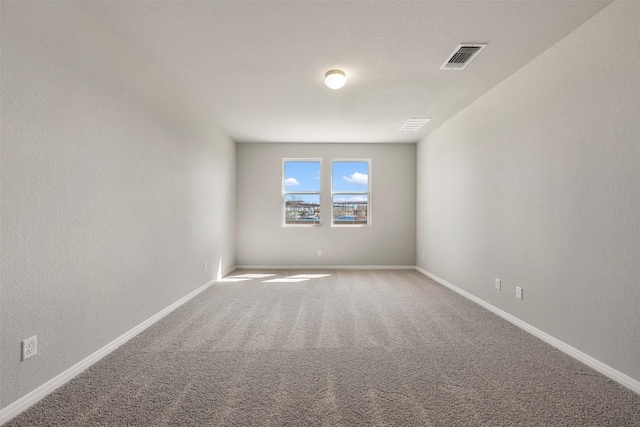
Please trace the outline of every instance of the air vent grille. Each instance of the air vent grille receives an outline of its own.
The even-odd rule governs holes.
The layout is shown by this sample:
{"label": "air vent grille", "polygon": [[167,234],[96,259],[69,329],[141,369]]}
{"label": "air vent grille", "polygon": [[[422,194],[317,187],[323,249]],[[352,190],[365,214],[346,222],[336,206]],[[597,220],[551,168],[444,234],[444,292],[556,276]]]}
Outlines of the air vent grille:
{"label": "air vent grille", "polygon": [[410,118],[397,132],[416,132],[421,129],[424,125],[428,123],[431,119],[427,118]]}
{"label": "air vent grille", "polygon": [[487,44],[483,43],[466,43],[458,45],[458,46],[440,68],[442,70],[462,70],[468,65]]}

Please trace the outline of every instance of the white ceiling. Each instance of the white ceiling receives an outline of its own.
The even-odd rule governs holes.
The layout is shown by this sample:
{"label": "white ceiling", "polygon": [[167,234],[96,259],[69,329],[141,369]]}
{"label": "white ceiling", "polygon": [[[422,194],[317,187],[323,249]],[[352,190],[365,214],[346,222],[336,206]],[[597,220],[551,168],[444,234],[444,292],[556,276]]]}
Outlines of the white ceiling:
{"label": "white ceiling", "polygon": [[[413,142],[417,141],[571,32],[606,6],[611,1],[511,1],[163,1],[135,2],[98,1],[82,3],[145,61],[190,98],[210,112],[233,139],[239,142]],[[489,44],[463,71],[440,71],[440,67],[458,43],[479,42]],[[323,85],[324,72],[334,68],[345,70],[348,80],[345,88],[335,91]],[[408,118],[429,117],[434,119],[417,133],[397,133],[398,129]]]}

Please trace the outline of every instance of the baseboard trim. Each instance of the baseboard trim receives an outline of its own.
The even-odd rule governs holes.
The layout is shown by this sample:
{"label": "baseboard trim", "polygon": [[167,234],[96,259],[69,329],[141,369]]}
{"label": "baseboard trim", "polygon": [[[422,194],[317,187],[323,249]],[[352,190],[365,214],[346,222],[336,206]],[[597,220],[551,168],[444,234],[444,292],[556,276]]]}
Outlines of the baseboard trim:
{"label": "baseboard trim", "polygon": [[325,270],[329,269],[334,270],[415,270],[415,266],[384,265],[237,265],[235,269],[248,269],[253,270],[257,269],[270,270],[293,270],[302,269]]}
{"label": "baseboard trim", "polygon": [[[84,359],[1,410],[0,411],[0,426],[15,417],[69,381],[94,364],[116,349],[178,308],[214,284],[216,280],[211,280],[178,300],[117,338]],[[228,272],[232,272],[235,268],[231,268]]]}
{"label": "baseboard trim", "polygon": [[[417,266],[350,266],[340,265],[310,266],[238,265],[229,269],[223,276],[228,274],[237,269],[328,269],[415,270],[510,322],[576,359],[636,393],[640,395],[640,382],[544,332],[525,322],[435,275]],[[81,361],[9,405],[0,411],[0,425],[4,424],[30,407],[131,339],[152,325],[214,284],[217,280],[212,280],[201,286],[133,328]]]}
{"label": "baseboard trim", "polygon": [[490,311],[522,329],[537,337],[556,348],[599,372],[609,378],[634,392],[640,395],[640,382],[571,346],[541,330],[500,309],[464,290],[429,272],[417,266],[414,268],[424,275]]}

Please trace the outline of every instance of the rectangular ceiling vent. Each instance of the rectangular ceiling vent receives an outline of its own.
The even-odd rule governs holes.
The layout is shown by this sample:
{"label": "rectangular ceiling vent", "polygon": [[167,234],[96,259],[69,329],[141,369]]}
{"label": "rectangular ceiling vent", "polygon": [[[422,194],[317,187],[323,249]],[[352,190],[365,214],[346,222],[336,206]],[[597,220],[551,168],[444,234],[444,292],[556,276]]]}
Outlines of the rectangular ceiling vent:
{"label": "rectangular ceiling vent", "polygon": [[410,118],[397,132],[416,132],[420,129],[432,119],[426,118]]}
{"label": "rectangular ceiling vent", "polygon": [[487,44],[485,43],[466,43],[458,45],[458,46],[440,68],[440,70],[462,70],[468,65]]}

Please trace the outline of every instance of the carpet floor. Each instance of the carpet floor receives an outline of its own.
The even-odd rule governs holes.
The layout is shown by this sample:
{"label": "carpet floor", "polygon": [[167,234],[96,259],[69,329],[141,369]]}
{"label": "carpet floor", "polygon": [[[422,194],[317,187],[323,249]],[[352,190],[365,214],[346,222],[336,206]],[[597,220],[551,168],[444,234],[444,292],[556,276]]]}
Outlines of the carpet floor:
{"label": "carpet floor", "polygon": [[[299,271],[267,271],[236,271],[172,313],[7,424],[7,426],[472,426],[640,426],[640,396],[415,271],[319,271],[306,277]],[[241,275],[269,272],[272,276],[258,278]]]}

